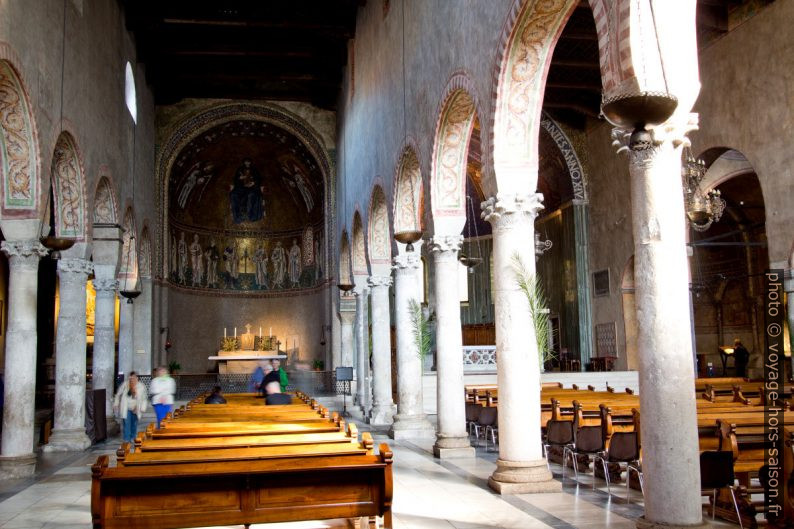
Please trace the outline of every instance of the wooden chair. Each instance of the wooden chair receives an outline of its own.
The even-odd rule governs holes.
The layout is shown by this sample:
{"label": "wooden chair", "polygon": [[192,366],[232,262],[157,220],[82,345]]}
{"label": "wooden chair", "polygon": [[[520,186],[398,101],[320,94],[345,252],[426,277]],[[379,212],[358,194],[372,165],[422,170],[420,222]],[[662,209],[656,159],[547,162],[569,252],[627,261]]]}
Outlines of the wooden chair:
{"label": "wooden chair", "polygon": [[[585,456],[588,461],[588,465],[596,455],[604,451],[604,439],[601,425],[599,420],[597,425],[590,425],[586,424],[582,415],[582,405],[578,401],[574,401],[574,443],[573,447],[568,447],[564,449],[563,456],[563,467],[566,462],[566,455],[569,455],[574,466],[575,478],[578,482],[578,471],[577,456]],[[595,488],[595,480],[592,487]]]}
{"label": "wooden chair", "polygon": [[715,519],[717,498],[720,489],[725,488],[730,490],[740,527],[743,529],[743,525],[736,494],[735,479],[733,467],[733,453],[729,451],[703,451],[700,456],[701,496],[712,496],[712,519]]}

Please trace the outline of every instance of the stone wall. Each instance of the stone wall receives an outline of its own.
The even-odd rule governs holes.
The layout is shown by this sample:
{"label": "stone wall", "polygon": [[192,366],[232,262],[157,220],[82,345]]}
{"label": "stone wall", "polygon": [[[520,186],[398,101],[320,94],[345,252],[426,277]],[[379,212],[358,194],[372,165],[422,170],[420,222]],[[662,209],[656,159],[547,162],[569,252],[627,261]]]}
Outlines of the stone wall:
{"label": "stone wall", "polygon": [[245,324],[251,324],[252,333],[258,334],[260,325],[264,336],[268,336],[271,326],[273,334],[282,342],[281,351],[286,350],[292,365],[298,360],[311,363],[314,359],[323,359],[329,367],[326,351],[330,349],[330,334],[326,333],[326,345],[321,346],[322,326],[331,320],[327,304],[329,287],[313,293],[305,293],[293,297],[263,298],[197,295],[177,288],[170,288],[168,296],[169,308],[170,338],[173,345],[168,354],[168,361],[176,360],[184,373],[203,373],[215,367],[215,363],[206,358],[217,353],[225,326],[230,337],[236,326],[238,335],[245,333]]}
{"label": "stone wall", "polygon": [[[78,1],[43,0],[34,2],[0,1],[0,58],[8,61],[19,74],[30,101],[38,137],[42,191],[45,197],[55,143],[61,131],[66,130],[73,136],[84,167],[88,225],[92,222],[94,194],[100,176],[108,176],[120,210],[116,213],[120,219],[126,206],[133,206],[138,236],[146,224],[151,225],[156,219],[154,184],[154,100],[147,86],[143,65],[137,65],[134,42],[126,30],[118,2],[104,0],[84,0]],[[137,125],[134,124],[125,104],[125,67],[128,60],[133,67],[137,96]],[[135,136],[135,200],[132,199],[132,172],[133,132]],[[136,344],[136,348],[151,351],[151,343]]]}

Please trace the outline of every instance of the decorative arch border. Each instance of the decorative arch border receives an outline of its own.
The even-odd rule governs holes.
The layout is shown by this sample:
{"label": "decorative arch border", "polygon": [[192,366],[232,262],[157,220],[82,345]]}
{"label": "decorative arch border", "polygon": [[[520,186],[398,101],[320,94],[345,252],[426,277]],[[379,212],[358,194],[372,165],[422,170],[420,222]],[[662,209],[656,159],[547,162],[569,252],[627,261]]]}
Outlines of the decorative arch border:
{"label": "decorative arch border", "polygon": [[407,230],[421,230],[424,201],[424,182],[422,177],[421,164],[418,153],[419,151],[413,138],[408,138],[403,147],[399,152],[395,165],[395,171],[393,179],[393,224],[395,233]]}
{"label": "decorative arch border", "polygon": [[151,237],[148,222],[144,221],[144,225],[141,232],[140,239],[140,244],[138,250],[138,262],[139,274],[141,278],[152,278],[152,252]]}
{"label": "decorative arch border", "polygon": [[515,0],[509,15],[504,24],[495,63],[493,101],[493,125],[491,129],[492,139],[491,144],[493,164],[537,164],[537,137],[542,105],[543,92],[553,49],[569,17],[578,4],[578,0],[549,0],[541,2],[530,0]]}
{"label": "decorative arch border", "polygon": [[38,130],[24,79],[20,71],[15,65],[21,64],[16,54],[8,43],[0,42],[0,172],[2,179],[0,190],[2,217],[7,218],[38,218],[41,192],[41,157]]}
{"label": "decorative arch border", "polygon": [[[127,205],[122,221],[122,227],[124,231],[122,235],[122,245],[119,270],[118,275],[118,279],[122,281],[126,279],[133,279],[139,276],[139,258],[137,241],[139,237],[137,233],[137,225],[134,210],[132,205]],[[128,258],[131,254],[133,259]],[[129,237],[134,234],[134,238]],[[132,248],[130,250],[130,244],[132,244]],[[132,268],[130,265],[132,261]]]}
{"label": "decorative arch border", "polygon": [[350,240],[346,229],[342,231],[342,235],[340,238],[339,268],[338,281],[339,284],[352,284],[351,247]]}
{"label": "decorative arch border", "polygon": [[53,196],[56,234],[60,237],[73,238],[80,241],[87,239],[89,231],[87,224],[86,189],[86,180],[83,159],[73,134],[68,130],[63,130],[59,135],[53,151],[51,167],[51,181]]}
{"label": "decorative arch border", "polygon": [[[161,232],[156,241],[155,256],[158,269],[163,278],[169,278],[167,259],[169,241],[168,202],[168,175],[180,151],[191,141],[209,129],[221,124],[240,119],[249,119],[268,123],[281,128],[298,138],[317,161],[323,176],[325,188],[323,210],[325,221],[323,240],[328,242],[324,246],[324,263],[331,263],[331,256],[335,255],[335,238],[328,235],[336,232],[336,183],[335,167],[330,154],[323,145],[322,137],[313,127],[300,117],[286,109],[275,104],[263,102],[224,102],[198,111],[187,116],[176,124],[166,133],[168,138],[159,153],[155,163],[156,179],[159,191],[158,214],[160,220]],[[238,293],[234,291],[224,291],[224,295],[247,297],[281,297],[283,293]],[[166,280],[173,287],[180,288]],[[196,289],[188,289],[193,293]]]}
{"label": "decorative arch border", "polygon": [[571,178],[572,187],[574,192],[574,199],[587,202],[587,196],[585,172],[572,143],[564,131],[547,113],[543,112],[541,118],[540,125],[550,136],[557,146],[564,158]]}
{"label": "decorative arch border", "polygon": [[[109,169],[106,165],[100,165],[99,177],[94,191],[92,217],[94,223],[102,223],[117,224],[119,220],[118,198],[116,197],[114,184]],[[107,208],[110,215],[106,217],[98,217],[97,214],[100,205]],[[102,203],[99,202],[100,196],[99,197],[100,189],[107,189],[107,197],[102,197]]]}
{"label": "decorative arch border", "polygon": [[356,206],[353,216],[352,222],[351,259],[352,275],[369,275],[367,260],[366,245],[366,236],[364,224],[358,206]]}
{"label": "decorative arch border", "polygon": [[473,83],[465,71],[457,71],[451,77],[444,91],[437,110],[438,117],[435,129],[430,177],[431,212],[434,217],[465,217],[465,172],[471,135],[474,127],[475,117],[481,116],[479,100]]}
{"label": "decorative arch border", "polygon": [[375,183],[372,190],[370,197],[368,212],[367,238],[369,250],[370,264],[391,266],[391,253],[389,212],[388,199],[380,183]]}

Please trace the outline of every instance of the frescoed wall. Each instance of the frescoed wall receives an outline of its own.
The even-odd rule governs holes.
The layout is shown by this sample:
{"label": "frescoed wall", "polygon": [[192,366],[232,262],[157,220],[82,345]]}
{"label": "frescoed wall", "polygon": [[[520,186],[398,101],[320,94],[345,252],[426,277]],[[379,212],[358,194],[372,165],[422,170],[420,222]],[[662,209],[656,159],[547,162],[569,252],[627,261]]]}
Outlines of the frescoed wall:
{"label": "frescoed wall", "polygon": [[312,288],[322,283],[325,266],[323,256],[323,177],[316,161],[300,140],[276,125],[257,120],[234,120],[216,126],[199,135],[184,147],[177,156],[169,177],[169,231],[168,276],[172,284],[191,289],[237,291],[284,291]]}

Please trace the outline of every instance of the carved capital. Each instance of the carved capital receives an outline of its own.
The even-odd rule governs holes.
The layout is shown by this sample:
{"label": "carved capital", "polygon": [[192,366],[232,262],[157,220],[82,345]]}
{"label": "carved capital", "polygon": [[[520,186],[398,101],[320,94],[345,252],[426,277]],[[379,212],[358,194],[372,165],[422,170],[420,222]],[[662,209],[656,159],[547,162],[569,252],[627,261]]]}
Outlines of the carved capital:
{"label": "carved capital", "polygon": [[48,250],[37,240],[24,240],[22,241],[3,241],[0,245],[0,249],[9,257],[11,266],[37,267],[39,259],[48,255]]}
{"label": "carved capital", "polygon": [[491,223],[496,230],[508,229],[516,224],[533,222],[537,215],[543,208],[543,193],[512,194],[500,193],[481,203],[481,218]]}
{"label": "carved capital", "polygon": [[367,283],[371,288],[380,287],[384,287],[382,286],[388,287],[392,284],[392,280],[391,276],[369,276],[367,282]]}
{"label": "carved capital", "polygon": [[421,258],[417,252],[405,252],[398,255],[393,258],[393,265],[392,267],[396,273],[401,273],[405,271],[412,273],[416,270],[418,270],[421,262]]}
{"label": "carved capital", "polygon": [[106,293],[115,294],[115,292],[118,288],[120,282],[116,279],[98,278],[93,281],[93,286],[98,296],[102,293]]}
{"label": "carved capital", "polygon": [[443,235],[432,237],[429,241],[429,245],[430,251],[437,254],[442,253],[456,253],[462,248],[463,236],[461,235]]}
{"label": "carved capital", "polygon": [[58,261],[57,268],[59,275],[64,274],[71,274],[87,276],[93,272],[94,266],[92,262],[85,259],[75,258],[62,258]]}
{"label": "carved capital", "polygon": [[669,142],[674,148],[691,145],[687,135],[688,133],[698,129],[699,117],[697,113],[690,113],[683,119],[672,119],[658,126],[647,129],[646,134],[632,138],[634,131],[618,127],[613,128],[611,135],[613,140],[612,144],[618,153],[625,152],[629,153],[631,164],[642,166],[647,165],[653,162],[664,144]]}

